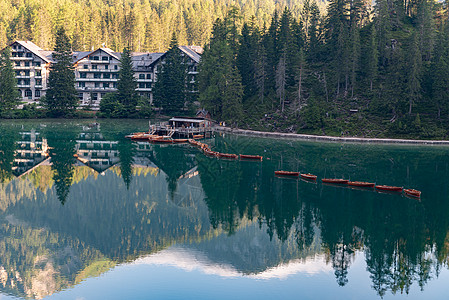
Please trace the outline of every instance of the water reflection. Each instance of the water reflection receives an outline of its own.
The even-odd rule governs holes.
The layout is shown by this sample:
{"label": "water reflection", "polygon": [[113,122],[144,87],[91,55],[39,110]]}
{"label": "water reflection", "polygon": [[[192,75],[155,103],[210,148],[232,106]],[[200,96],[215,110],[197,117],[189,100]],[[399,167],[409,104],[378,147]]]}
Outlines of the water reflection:
{"label": "water reflection", "polygon": [[[18,296],[39,298],[72,286],[91,276],[96,276],[123,262],[170,253],[178,249],[188,257],[194,256],[206,266],[216,265],[227,266],[237,274],[256,276],[279,266],[301,261],[308,262],[322,256],[328,267],[332,267],[336,282],[340,286],[345,286],[356,254],[363,251],[373,288],[380,297],[388,293],[409,293],[412,284],[425,289],[428,282],[437,277],[448,261],[449,202],[447,196],[449,189],[444,179],[448,176],[449,159],[446,148],[417,148],[276,142],[269,140],[238,137],[218,137],[207,141],[218,151],[239,153],[265,153],[263,162],[228,161],[209,158],[187,145],[151,145],[147,143],[133,143],[122,138],[124,134],[137,129],[93,126],[65,123],[55,125],[3,126],[0,141],[0,286],[4,292]],[[408,185],[424,190],[422,201],[394,195],[363,191],[274,177],[273,172],[278,169],[312,171],[317,175],[369,180],[395,185]]]}

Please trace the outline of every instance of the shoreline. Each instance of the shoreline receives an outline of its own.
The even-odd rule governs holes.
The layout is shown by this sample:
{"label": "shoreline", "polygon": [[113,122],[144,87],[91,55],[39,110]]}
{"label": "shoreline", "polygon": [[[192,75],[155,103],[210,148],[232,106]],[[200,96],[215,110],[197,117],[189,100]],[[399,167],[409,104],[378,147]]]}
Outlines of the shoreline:
{"label": "shoreline", "polygon": [[242,135],[262,137],[277,138],[294,139],[298,140],[322,142],[340,142],[349,143],[382,144],[390,144],[413,145],[449,145],[449,140],[422,140],[400,139],[378,138],[370,138],[348,137],[342,137],[324,136],[292,133],[270,132],[255,131],[253,130],[236,129],[220,126],[213,127],[213,131],[230,133]]}

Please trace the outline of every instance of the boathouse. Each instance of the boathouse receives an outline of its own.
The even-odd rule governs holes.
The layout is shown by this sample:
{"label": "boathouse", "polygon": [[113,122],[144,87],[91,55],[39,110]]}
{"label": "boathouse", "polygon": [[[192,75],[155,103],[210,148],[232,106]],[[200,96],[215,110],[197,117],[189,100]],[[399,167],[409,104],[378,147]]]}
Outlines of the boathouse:
{"label": "boathouse", "polygon": [[169,120],[169,125],[176,129],[180,129],[189,128],[193,129],[200,128],[209,128],[211,125],[211,121],[207,119],[203,118],[174,117]]}

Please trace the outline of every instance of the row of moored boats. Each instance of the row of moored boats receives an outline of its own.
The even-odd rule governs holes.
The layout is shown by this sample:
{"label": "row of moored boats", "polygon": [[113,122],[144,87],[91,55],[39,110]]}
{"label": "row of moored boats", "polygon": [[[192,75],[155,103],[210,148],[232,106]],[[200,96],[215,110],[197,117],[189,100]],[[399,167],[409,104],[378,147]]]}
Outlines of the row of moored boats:
{"label": "row of moored boats", "polygon": [[[396,193],[403,193],[408,196],[418,198],[421,196],[421,191],[413,189],[407,189],[402,187],[383,185],[376,185],[375,183],[358,181],[352,181],[344,179],[334,178],[322,178],[322,182],[326,184],[345,185],[352,187],[363,188],[374,188],[379,191],[385,192]],[[275,171],[275,175],[282,177],[286,177],[301,178],[306,180],[317,181],[317,176],[312,174],[306,173],[295,172],[287,171]]]}
{"label": "row of moored boats", "polygon": [[239,158],[243,160],[255,160],[262,161],[263,157],[262,156],[254,155],[247,155],[241,154],[239,155],[235,154],[223,153],[217,152],[212,150],[209,145],[200,142],[193,139],[189,139],[188,141],[191,145],[199,147],[203,152],[204,154],[208,156],[221,158],[228,159],[237,159]]}

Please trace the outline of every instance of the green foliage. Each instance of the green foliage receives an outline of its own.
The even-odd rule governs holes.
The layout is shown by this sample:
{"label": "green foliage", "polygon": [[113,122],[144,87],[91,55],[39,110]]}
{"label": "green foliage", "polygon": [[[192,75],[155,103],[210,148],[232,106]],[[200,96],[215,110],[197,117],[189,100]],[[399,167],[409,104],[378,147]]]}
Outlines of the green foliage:
{"label": "green foliage", "polygon": [[107,93],[102,99],[100,103],[100,112],[99,116],[101,117],[112,118],[122,118],[127,116],[127,114],[122,103],[119,102],[118,98],[116,93]]}
{"label": "green foliage", "polygon": [[178,47],[178,41],[175,33],[173,33],[170,48],[166,54],[165,59],[160,72],[157,76],[157,80],[154,86],[154,102],[156,107],[162,108],[167,115],[174,114],[180,114],[184,108],[186,100],[186,66],[183,61],[183,57],[181,55],[181,51]]}
{"label": "green foliage", "polygon": [[10,58],[10,50],[7,46],[0,55],[0,113],[6,110],[12,109],[18,104],[20,97],[19,93],[17,89],[17,84],[15,76],[15,72]]}
{"label": "green foliage", "polygon": [[131,57],[129,48],[124,48],[124,49],[121,55],[119,77],[117,85],[117,92],[115,96],[118,102],[123,106],[123,110],[128,114],[131,114],[135,112],[138,99],[137,90],[137,82],[134,76],[133,63]]}
{"label": "green foliage", "polygon": [[76,109],[78,101],[77,94],[75,87],[75,77],[71,54],[71,45],[68,37],[63,27],[60,27],[57,32],[55,39],[56,39],[53,56],[54,63],[51,64],[48,84],[48,88],[45,99],[43,103],[47,109],[50,116],[55,117],[62,117],[72,113]]}

